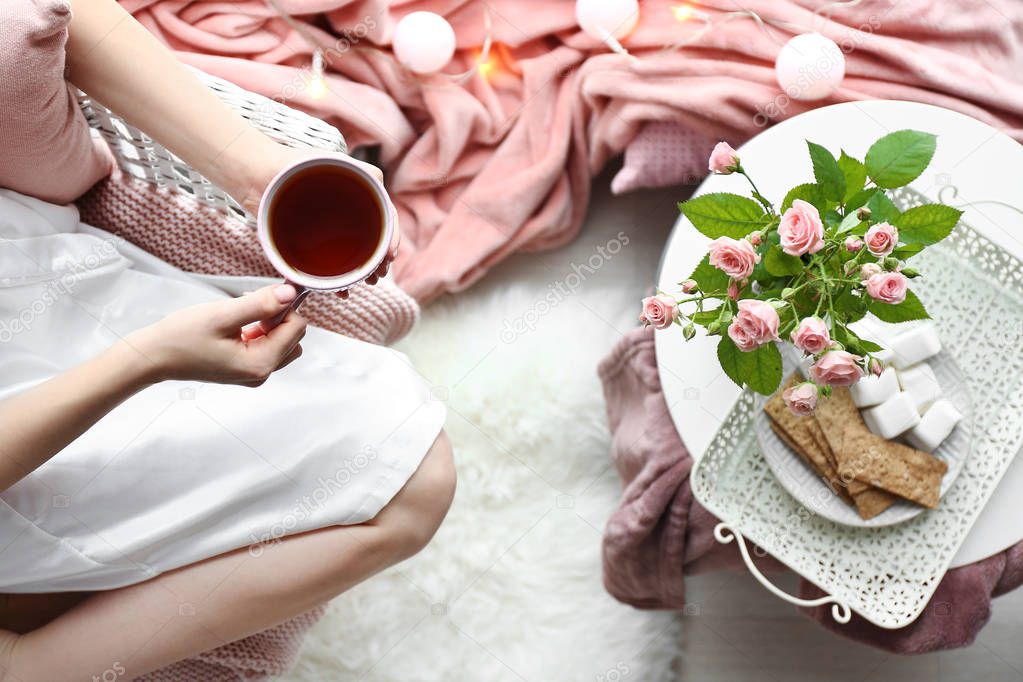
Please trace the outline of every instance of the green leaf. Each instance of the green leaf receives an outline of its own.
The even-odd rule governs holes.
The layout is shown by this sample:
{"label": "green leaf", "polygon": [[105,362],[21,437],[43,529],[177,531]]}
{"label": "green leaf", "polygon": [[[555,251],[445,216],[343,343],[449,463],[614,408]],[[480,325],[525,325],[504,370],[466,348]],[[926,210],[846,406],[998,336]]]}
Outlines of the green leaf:
{"label": "green leaf", "polygon": [[899,214],[899,210],[887,195],[882,191],[878,191],[867,201],[866,206],[871,212],[870,223],[886,222],[893,223]]}
{"label": "green leaf", "polygon": [[852,287],[847,287],[837,296],[833,300],[833,310],[846,324],[851,323],[860,319],[866,314],[867,308],[867,302],[862,296],[858,296],[853,293]]}
{"label": "green leaf", "polygon": [[841,235],[854,229],[862,222],[857,216],[855,210],[846,215],[839,225],[835,233],[837,235]]}
{"label": "green leaf", "polygon": [[813,142],[807,141],[816,183],[825,198],[840,202],[845,198],[846,184],[843,172],[833,155],[824,147]]}
{"label": "green leaf", "polygon": [[845,201],[845,208],[847,212],[855,212],[855,210],[863,206],[877,193],[882,191],[875,187],[863,189],[857,192],[850,198]]}
{"label": "green leaf", "polygon": [[863,189],[866,181],[866,168],[863,163],[848,155],[842,150],[837,163],[843,175],[845,183],[845,193],[841,200],[842,204],[846,204]]}
{"label": "green leaf", "polygon": [[823,212],[826,208],[827,202],[820,189],[815,183],[805,183],[794,187],[788,192],[782,203],[780,211],[783,212],[790,208],[795,199],[801,199],[815,206],[819,212]]}
{"label": "green leaf", "polygon": [[907,243],[911,242],[926,245],[934,244],[948,236],[957,224],[963,212],[958,209],[941,204],[929,204],[908,209],[896,218],[893,223],[899,230],[900,240]]}
{"label": "green leaf", "polygon": [[891,255],[897,258],[905,260],[925,249],[926,244],[912,243],[910,244],[906,244],[895,249]]}
{"label": "green leaf", "polygon": [[679,204],[680,210],[702,234],[712,239],[724,236],[736,239],[741,239],[751,232],[764,226],[771,220],[759,203],[747,197],[729,193],[712,193],[697,196]]}
{"label": "green leaf", "polygon": [[780,352],[775,343],[768,343],[747,354],[752,356],[753,362],[746,377],[746,383],[750,388],[758,393],[769,396],[776,391],[781,382],[782,376],[782,360]]}
{"label": "green leaf", "polygon": [[869,311],[883,321],[893,323],[930,318],[920,299],[910,290],[902,303],[896,304],[887,304],[873,299],[869,305]]}
{"label": "green leaf", "polygon": [[741,387],[745,385],[755,391],[764,395],[772,395],[781,383],[782,373],[782,359],[777,346],[773,343],[766,344],[753,351],[745,352],[738,349],[729,337],[725,334],[717,346],[717,355],[719,363],[726,374],[735,384]]}
{"label": "green leaf", "polygon": [[936,137],[929,133],[911,130],[900,130],[884,136],[875,142],[868,151],[865,158],[866,172],[878,187],[890,189],[907,185],[922,174],[932,159],[936,145]]}
{"label": "green leaf", "polygon": [[771,275],[777,277],[782,277],[786,275],[794,275],[798,274],[804,270],[805,266],[800,258],[785,253],[777,246],[772,246],[767,252],[763,260],[763,264],[767,272]]}
{"label": "green leaf", "polygon": [[709,253],[700,262],[688,278],[696,281],[700,290],[705,293],[722,292],[726,290],[729,282],[729,278],[724,272],[713,266],[709,262]]}
{"label": "green leaf", "polygon": [[741,388],[744,384],[748,366],[747,353],[740,351],[728,335],[723,335],[717,347],[717,356],[720,365],[730,379]]}
{"label": "green leaf", "polygon": [[720,308],[716,308],[711,310],[698,311],[691,316],[691,319],[697,324],[704,326],[718,319],[720,312]]}

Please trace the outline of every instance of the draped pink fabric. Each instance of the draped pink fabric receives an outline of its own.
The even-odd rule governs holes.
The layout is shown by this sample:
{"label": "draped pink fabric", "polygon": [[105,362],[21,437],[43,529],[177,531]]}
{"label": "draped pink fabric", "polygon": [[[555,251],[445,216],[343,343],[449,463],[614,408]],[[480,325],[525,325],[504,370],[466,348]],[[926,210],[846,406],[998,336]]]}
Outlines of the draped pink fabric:
{"label": "draped pink fabric", "polygon": [[[187,62],[246,87],[313,112],[340,127],[353,146],[379,145],[390,189],[400,212],[405,238],[395,270],[398,282],[421,300],[466,288],[495,263],[514,251],[552,248],[571,239],[580,227],[588,201],[590,178],[649,121],[678,121],[698,132],[738,144],[772,122],[827,103],[875,98],[916,100],[953,108],[1023,138],[1023,50],[1017,37],[1023,30],[1023,4],[1009,0],[944,0],[869,0],[834,9],[830,19],[813,14],[823,3],[806,0],[712,0],[698,5],[720,22],[694,45],[674,52],[662,49],[700,30],[700,20],[676,21],[671,9],[682,0],[643,0],[639,26],[624,42],[638,60],[615,55],[576,27],[573,0],[278,0],[327,51],[329,93],[316,101],[303,90],[311,48],[261,0],[120,0]],[[422,8],[444,14],[455,28],[459,50],[447,71],[454,73],[470,67],[485,36],[484,12],[490,12],[496,44],[489,78],[477,75],[460,84],[440,75],[417,77],[399,67],[387,47],[398,18]],[[847,48],[847,78],[828,100],[810,103],[789,101],[774,80],[773,59],[788,36],[816,29]],[[749,18],[724,15],[741,7],[757,12],[768,24],[765,29]]]}

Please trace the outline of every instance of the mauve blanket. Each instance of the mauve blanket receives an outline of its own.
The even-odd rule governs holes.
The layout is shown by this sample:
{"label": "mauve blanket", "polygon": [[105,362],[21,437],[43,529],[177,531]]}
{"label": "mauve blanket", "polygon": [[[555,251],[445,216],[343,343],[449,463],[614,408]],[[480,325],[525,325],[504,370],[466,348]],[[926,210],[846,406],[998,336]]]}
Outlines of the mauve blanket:
{"label": "mauve blanket", "polygon": [[[665,403],[656,366],[653,328],[638,328],[626,334],[600,366],[612,439],[612,456],[625,486],[621,503],[606,525],[603,543],[604,582],[609,592],[620,601],[642,608],[682,608],[684,604],[683,574],[723,568],[745,568],[734,545],[717,544],[712,535],[717,520],[693,498],[688,480],[693,461],[677,433]],[[837,634],[898,653],[920,653],[969,645],[991,615],[991,599],[1023,584],[1023,542],[992,557],[948,572],[920,617],[913,624],[898,630],[884,630],[855,615],[849,624],[837,624],[831,617],[830,606],[800,610]],[[801,581],[800,597],[812,599],[824,594],[806,580]],[[757,562],[763,570],[779,570],[781,565],[769,557]]]}
{"label": "mauve blanket", "polygon": [[[1023,86],[1017,76],[1023,68],[1023,4],[1014,0],[866,0],[835,8],[830,20],[815,16],[818,0],[712,0],[696,3],[713,16],[743,8],[755,11],[773,25],[764,31],[749,17],[723,22],[681,52],[662,49],[702,29],[700,21],[677,22],[672,11],[680,0],[643,0],[638,27],[624,42],[638,60],[612,54],[577,28],[572,0],[277,0],[287,10],[304,16],[308,30],[328,50],[328,94],[315,100],[302,90],[311,48],[261,0],[121,0],[122,4],[189,63],[250,89],[310,111],[341,127],[353,147],[378,144],[405,235],[395,269],[396,281],[421,301],[466,287],[512,251],[546,249],[568,242],[579,229],[588,203],[591,177],[649,121],[680,121],[700,133],[739,144],[768,124],[828,103],[878,98],[924,101],[972,115],[1019,138],[1023,135]],[[469,68],[484,41],[484,12],[490,11],[496,44],[490,75],[456,83],[442,76],[414,77],[398,66],[387,48],[397,19],[415,9],[443,13],[455,27],[459,50],[449,72]],[[848,49],[846,81],[829,99],[811,103],[789,102],[774,80],[773,60],[786,38],[815,28]]]}

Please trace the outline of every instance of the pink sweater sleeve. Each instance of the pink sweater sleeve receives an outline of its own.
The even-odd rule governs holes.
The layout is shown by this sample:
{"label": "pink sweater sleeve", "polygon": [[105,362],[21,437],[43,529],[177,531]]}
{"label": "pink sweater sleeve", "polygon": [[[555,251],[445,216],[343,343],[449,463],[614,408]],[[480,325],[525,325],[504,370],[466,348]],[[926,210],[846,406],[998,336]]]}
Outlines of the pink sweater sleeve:
{"label": "pink sweater sleeve", "polygon": [[113,159],[104,142],[90,136],[89,129],[65,78],[65,47],[72,10],[67,0],[1,0],[0,5],[0,186],[56,203],[69,203],[113,170]]}

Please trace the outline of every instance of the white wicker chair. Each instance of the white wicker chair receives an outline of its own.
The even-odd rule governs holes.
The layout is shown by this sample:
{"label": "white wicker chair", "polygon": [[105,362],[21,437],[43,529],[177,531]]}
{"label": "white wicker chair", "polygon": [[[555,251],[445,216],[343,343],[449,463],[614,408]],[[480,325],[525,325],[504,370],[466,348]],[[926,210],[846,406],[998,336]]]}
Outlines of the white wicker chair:
{"label": "white wicker chair", "polygon": [[[77,100],[90,126],[98,131],[109,145],[121,169],[132,176],[191,195],[201,203],[246,221],[254,227],[254,218],[246,213],[235,200],[158,143],[80,90]],[[233,109],[268,136],[289,146],[348,152],[345,140],[338,130],[323,121],[193,68],[198,78]]]}

